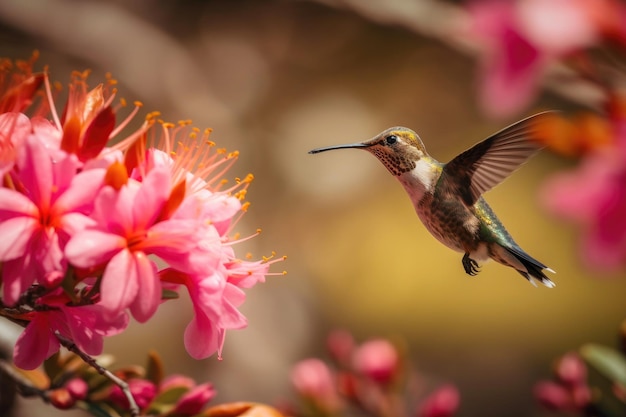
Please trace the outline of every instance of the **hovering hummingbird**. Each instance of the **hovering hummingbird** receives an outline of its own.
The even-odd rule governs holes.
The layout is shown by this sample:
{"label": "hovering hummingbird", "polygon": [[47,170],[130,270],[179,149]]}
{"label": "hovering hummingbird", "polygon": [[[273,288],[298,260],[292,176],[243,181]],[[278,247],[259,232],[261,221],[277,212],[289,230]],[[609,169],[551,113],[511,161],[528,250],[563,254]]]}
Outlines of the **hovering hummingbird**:
{"label": "hovering hummingbird", "polygon": [[444,245],[456,251],[463,252],[462,264],[466,273],[474,277],[479,271],[479,263],[491,259],[513,268],[535,286],[533,278],[550,288],[556,285],[544,274],[543,270],[554,271],[527,254],[513,239],[481,195],[497,185],[543,147],[531,138],[545,115],[552,112],[543,112],[524,119],[503,129],[465,151],[447,163],[440,163],[428,154],[420,138],[413,130],[403,127],[391,127],[366,142],[312,149],[309,153],[314,154],[330,150],[349,148],[363,149],[373,154],[404,187],[410,198],[420,219],[431,234]]}

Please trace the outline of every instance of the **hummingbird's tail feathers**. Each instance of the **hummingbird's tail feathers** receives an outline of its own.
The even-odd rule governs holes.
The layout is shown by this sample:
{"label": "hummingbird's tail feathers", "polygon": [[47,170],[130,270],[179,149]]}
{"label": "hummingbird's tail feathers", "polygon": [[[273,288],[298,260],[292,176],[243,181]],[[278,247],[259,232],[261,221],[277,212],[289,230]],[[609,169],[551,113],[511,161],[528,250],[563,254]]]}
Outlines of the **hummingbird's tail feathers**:
{"label": "hummingbird's tail feathers", "polygon": [[544,270],[555,273],[555,271],[533,258],[518,247],[506,247],[505,249],[510,253],[523,265],[526,270],[517,269],[518,272],[534,285],[536,285],[533,279],[540,281],[545,286],[549,288],[555,287],[555,283],[546,276],[543,271]]}

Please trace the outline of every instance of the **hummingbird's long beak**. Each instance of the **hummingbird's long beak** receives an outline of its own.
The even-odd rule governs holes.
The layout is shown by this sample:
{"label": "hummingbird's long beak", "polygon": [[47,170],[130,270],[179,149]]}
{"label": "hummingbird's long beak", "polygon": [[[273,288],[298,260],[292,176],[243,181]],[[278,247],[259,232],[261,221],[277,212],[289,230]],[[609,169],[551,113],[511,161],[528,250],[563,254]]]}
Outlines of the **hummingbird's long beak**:
{"label": "hummingbird's long beak", "polygon": [[370,144],[362,143],[356,143],[352,144],[348,144],[332,146],[328,147],[318,148],[311,150],[307,153],[311,154],[314,154],[331,150],[339,149],[352,148],[366,148],[371,146]]}

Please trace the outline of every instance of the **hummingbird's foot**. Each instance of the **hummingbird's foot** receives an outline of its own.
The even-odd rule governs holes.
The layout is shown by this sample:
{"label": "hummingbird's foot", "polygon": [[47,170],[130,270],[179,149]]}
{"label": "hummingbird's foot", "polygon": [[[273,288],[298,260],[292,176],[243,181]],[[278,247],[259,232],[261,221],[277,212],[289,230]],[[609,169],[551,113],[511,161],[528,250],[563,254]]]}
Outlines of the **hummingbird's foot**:
{"label": "hummingbird's foot", "polygon": [[462,259],[462,263],[466,273],[471,276],[474,276],[478,274],[480,270],[478,263],[473,259],[470,258],[468,253],[465,253],[465,254]]}

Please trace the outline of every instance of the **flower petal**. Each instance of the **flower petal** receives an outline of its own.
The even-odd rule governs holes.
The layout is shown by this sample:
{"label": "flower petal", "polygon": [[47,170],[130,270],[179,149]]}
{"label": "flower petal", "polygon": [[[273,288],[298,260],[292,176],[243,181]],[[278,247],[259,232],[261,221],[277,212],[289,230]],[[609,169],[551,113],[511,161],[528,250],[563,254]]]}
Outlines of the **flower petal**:
{"label": "flower petal", "polygon": [[36,205],[26,196],[18,192],[5,188],[0,188],[0,220],[5,218],[12,217],[16,215],[23,215],[33,217],[39,217],[39,211]]}
{"label": "flower petal", "polygon": [[60,346],[58,341],[50,329],[49,322],[47,318],[47,314],[38,314],[26,327],[16,342],[13,355],[15,365],[22,369],[31,370],[37,368],[41,363],[55,352],[58,351]]}
{"label": "flower petal", "polygon": [[116,234],[108,233],[97,230],[88,229],[77,233],[70,239],[65,248],[65,254],[70,263],[81,268],[87,268],[99,265],[109,260],[117,253],[126,247],[126,239]]}
{"label": "flower petal", "polygon": [[146,322],[156,311],[159,305],[161,298],[161,285],[160,280],[157,274],[157,269],[155,264],[142,252],[133,252],[136,272],[138,277],[137,279],[140,286],[138,295],[130,306],[131,312],[134,318],[141,323]]}
{"label": "flower petal", "polygon": [[196,314],[186,328],[184,335],[184,344],[189,355],[195,359],[203,359],[212,355],[218,350],[219,344],[219,333],[206,315],[200,309],[196,309]]}
{"label": "flower petal", "polygon": [[134,221],[134,227],[140,230],[149,228],[156,221],[171,190],[171,175],[166,167],[161,166],[157,166],[146,175],[136,195],[132,209]]}
{"label": "flower petal", "polygon": [[0,236],[3,236],[0,240],[0,261],[4,261],[14,259],[24,255],[26,251],[33,234],[38,230],[39,226],[38,220],[34,218],[25,216],[19,216],[0,222]]}
{"label": "flower petal", "polygon": [[36,274],[30,272],[30,267],[32,263],[29,256],[26,260],[22,257],[13,260],[5,261],[2,268],[2,302],[7,305],[12,306],[17,302],[20,296],[25,290],[31,286],[35,279]]}
{"label": "flower petal", "polygon": [[51,195],[53,188],[52,161],[50,156],[43,144],[35,136],[30,136],[26,141],[18,162],[20,170],[19,177],[25,189],[29,191],[31,199],[41,210],[46,212],[50,206]]}
{"label": "flower petal", "polygon": [[116,316],[125,310],[134,300],[138,293],[139,287],[139,278],[135,264],[135,260],[132,253],[127,250],[122,250],[113,257],[108,264],[105,270],[101,285],[101,299],[100,304],[108,316]]}
{"label": "flower petal", "polygon": [[52,209],[55,214],[60,215],[69,211],[77,211],[92,207],[97,193],[101,186],[106,171],[102,169],[94,169],[82,172],[73,178],[68,189],[57,198]]}

